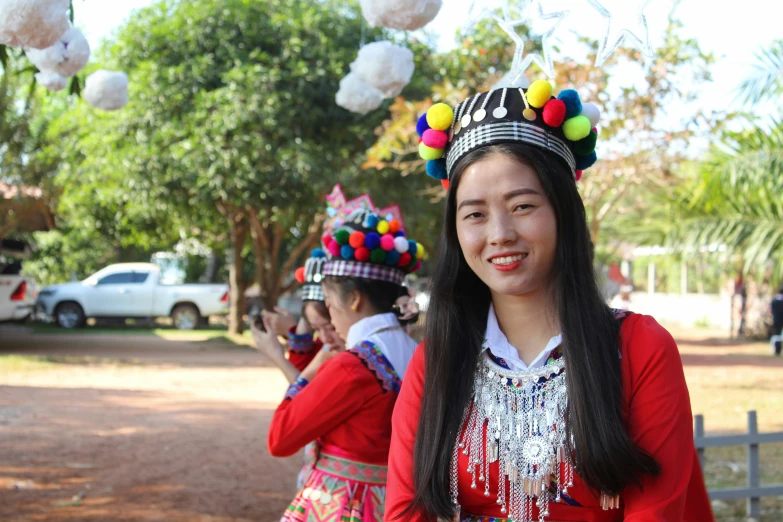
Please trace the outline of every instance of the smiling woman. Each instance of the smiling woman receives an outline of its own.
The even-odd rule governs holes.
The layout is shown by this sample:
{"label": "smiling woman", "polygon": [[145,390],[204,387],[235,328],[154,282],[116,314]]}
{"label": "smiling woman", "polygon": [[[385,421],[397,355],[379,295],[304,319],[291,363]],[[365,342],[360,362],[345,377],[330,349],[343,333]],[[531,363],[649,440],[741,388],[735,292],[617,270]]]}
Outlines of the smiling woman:
{"label": "smiling woman", "polygon": [[[473,96],[457,107],[439,167],[427,170],[444,175],[448,188],[443,231],[427,320],[426,340],[414,356],[394,412],[386,520],[433,521],[439,518],[469,522],[484,520],[527,522],[534,520],[617,522],[622,521],[707,522],[713,519],[693,444],[690,404],[678,350],[671,336],[650,317],[609,309],[598,291],[585,212],[577,187],[581,171],[596,162],[597,109],[582,104],[575,90],[550,99],[551,86],[536,82],[528,89],[502,89]],[[427,121],[448,130],[441,120]]]}

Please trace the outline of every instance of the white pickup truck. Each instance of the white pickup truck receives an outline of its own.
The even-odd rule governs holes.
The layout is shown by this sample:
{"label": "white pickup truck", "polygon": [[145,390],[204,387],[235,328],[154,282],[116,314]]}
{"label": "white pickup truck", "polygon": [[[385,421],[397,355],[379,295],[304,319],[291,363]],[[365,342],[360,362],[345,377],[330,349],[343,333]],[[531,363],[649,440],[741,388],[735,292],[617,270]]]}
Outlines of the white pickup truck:
{"label": "white pickup truck", "polygon": [[228,313],[229,289],[227,284],[179,284],[175,285],[161,284],[161,271],[157,265],[149,263],[124,263],[111,265],[82,281],[44,287],[38,292],[37,313],[53,318],[63,328],[75,328],[83,326],[88,318],[149,318],[170,316],[176,328],[183,330],[195,329],[205,317]]}
{"label": "white pickup truck", "polygon": [[33,315],[37,291],[35,281],[30,277],[21,275],[22,267],[22,260],[30,256],[31,250],[25,242],[0,239],[0,322],[22,322]]}

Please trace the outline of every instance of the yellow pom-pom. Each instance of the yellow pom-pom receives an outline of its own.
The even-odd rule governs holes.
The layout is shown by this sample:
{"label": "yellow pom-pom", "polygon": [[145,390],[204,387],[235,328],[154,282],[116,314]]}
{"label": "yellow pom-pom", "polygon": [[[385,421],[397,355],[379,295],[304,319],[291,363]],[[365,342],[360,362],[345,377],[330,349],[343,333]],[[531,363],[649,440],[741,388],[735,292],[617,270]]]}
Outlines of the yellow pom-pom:
{"label": "yellow pom-pom", "polygon": [[417,242],[417,249],[416,256],[419,260],[423,259],[425,255],[425,251],[423,246],[422,244]]}
{"label": "yellow pom-pom", "polygon": [[526,96],[528,103],[535,108],[542,108],[550,99],[553,92],[551,84],[545,80],[537,80],[531,84],[527,91]]}
{"label": "yellow pom-pom", "polygon": [[562,127],[565,137],[571,141],[578,141],[588,136],[591,130],[591,125],[590,121],[587,117],[580,115],[566,120]]}
{"label": "yellow pom-pom", "polygon": [[389,224],[386,220],[382,220],[378,223],[377,228],[377,232],[382,235],[388,233],[390,228]]}
{"label": "yellow pom-pom", "polygon": [[426,146],[423,142],[419,144],[419,153],[421,157],[426,160],[436,160],[442,158],[444,154],[444,149],[436,149]]}
{"label": "yellow pom-pom", "polygon": [[433,129],[437,130],[444,131],[450,128],[454,120],[454,113],[451,107],[444,103],[439,103],[432,106],[427,112],[426,117],[428,125]]}

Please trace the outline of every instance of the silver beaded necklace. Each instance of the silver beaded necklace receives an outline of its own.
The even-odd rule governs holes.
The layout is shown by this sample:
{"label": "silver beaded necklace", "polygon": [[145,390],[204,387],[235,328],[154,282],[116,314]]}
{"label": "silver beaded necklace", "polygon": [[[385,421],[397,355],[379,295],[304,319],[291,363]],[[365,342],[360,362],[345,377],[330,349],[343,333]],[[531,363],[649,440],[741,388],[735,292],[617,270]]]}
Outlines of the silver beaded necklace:
{"label": "silver beaded necklace", "polygon": [[[573,460],[567,449],[565,423],[568,401],[565,361],[561,358],[550,362],[544,367],[513,372],[495,362],[486,350],[483,354],[474,381],[474,397],[462,424],[464,428],[454,448],[450,472],[451,496],[458,517],[460,510],[458,496],[458,451],[468,456],[469,464],[467,471],[471,476],[471,488],[476,489],[483,485],[485,497],[494,493],[501,512],[514,522],[533,522],[533,502],[539,507],[539,521],[543,522],[548,515],[550,502],[559,502],[573,484]],[[499,466],[499,478],[496,491],[490,492],[489,465],[496,462]],[[619,507],[619,497],[611,497],[601,494],[601,504],[604,509]]]}

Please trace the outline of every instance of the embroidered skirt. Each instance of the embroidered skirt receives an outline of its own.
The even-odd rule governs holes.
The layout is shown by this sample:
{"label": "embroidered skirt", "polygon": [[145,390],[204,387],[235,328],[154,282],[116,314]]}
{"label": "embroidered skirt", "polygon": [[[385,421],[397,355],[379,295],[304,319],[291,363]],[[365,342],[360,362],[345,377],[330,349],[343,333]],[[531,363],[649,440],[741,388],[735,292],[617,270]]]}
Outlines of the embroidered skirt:
{"label": "embroidered skirt", "polygon": [[386,487],[387,467],[363,463],[330,453],[322,451],[304,486],[295,497],[283,515],[281,522],[383,522]]}

